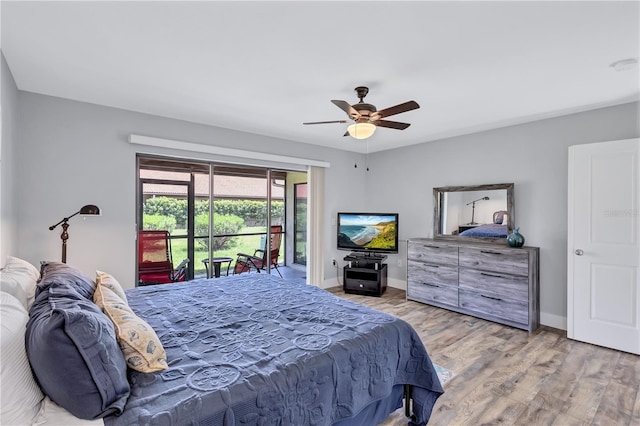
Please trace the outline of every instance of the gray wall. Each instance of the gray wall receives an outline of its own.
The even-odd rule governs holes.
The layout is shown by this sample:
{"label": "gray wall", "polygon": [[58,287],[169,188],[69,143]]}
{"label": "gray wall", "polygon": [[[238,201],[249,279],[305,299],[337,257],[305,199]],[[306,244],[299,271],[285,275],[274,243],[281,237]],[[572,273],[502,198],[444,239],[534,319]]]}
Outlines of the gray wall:
{"label": "gray wall", "polygon": [[0,90],[2,110],[2,129],[0,143],[0,265],[4,264],[6,255],[16,254],[18,233],[17,212],[17,195],[18,191],[16,178],[18,157],[17,156],[17,103],[18,93],[15,82],[5,60],[4,55],[0,53]]}
{"label": "gray wall", "polygon": [[[3,141],[2,148],[2,255],[17,255],[35,264],[44,259],[58,260],[60,255],[60,230],[49,231],[47,227],[89,203],[100,205],[104,216],[89,219],[73,218],[70,229],[68,262],[90,274],[97,268],[111,272],[127,287],[133,286],[135,265],[135,153],[140,151],[194,158],[196,154],[158,148],[140,148],[126,142],[130,133],[327,161],[332,165],[326,172],[324,273],[326,286],[338,283],[331,259],[341,260],[345,253],[335,250],[335,216],[338,211],[374,210],[400,212],[400,239],[432,235],[432,187],[439,186],[515,182],[516,220],[529,245],[541,247],[541,300],[542,324],[564,328],[566,323],[567,146],[577,144],[639,137],[638,102],[372,154],[368,158],[369,172],[363,155],[94,105],[17,91],[14,82],[3,71],[2,86]],[[406,278],[405,247],[402,243],[400,254],[389,256],[390,285],[404,287]],[[211,160],[225,159],[203,153],[200,158]],[[7,166],[7,158],[15,159],[17,167]]]}
{"label": "gray wall", "polygon": [[[567,201],[568,147],[572,145],[640,137],[639,103],[631,103],[617,106],[478,133],[414,146],[376,153],[370,156],[371,178],[367,181],[368,209],[398,211],[400,215],[400,237],[405,240],[414,237],[432,237],[433,207],[432,187],[515,182],[515,222],[525,237],[527,245],[540,247],[541,323],[560,328],[566,328]],[[399,268],[396,262],[389,272],[396,279],[406,278],[406,267]],[[392,167],[399,164],[403,167]]]}
{"label": "gray wall", "polygon": [[[91,275],[96,268],[112,273],[126,287],[133,287],[135,280],[136,245],[135,192],[136,171],[135,156],[137,151],[211,160],[225,160],[214,155],[136,146],[128,143],[128,135],[135,134],[297,157],[308,158],[330,162],[331,166],[326,172],[325,223],[329,224],[337,209],[360,208],[365,204],[365,175],[353,167],[354,162],[361,159],[362,155],[170,119],[25,92],[18,92],[18,116],[26,118],[19,121],[20,142],[17,146],[20,162],[17,178],[20,183],[18,197],[18,247],[13,253],[35,264],[42,260],[59,260],[61,251],[60,228],[49,232],[48,227],[86,204],[96,204],[102,209],[102,216],[84,219],[77,216],[70,221],[68,248],[68,263]],[[331,226],[325,228],[325,258],[332,256],[336,241]],[[326,276],[333,273],[330,262],[324,262]]]}

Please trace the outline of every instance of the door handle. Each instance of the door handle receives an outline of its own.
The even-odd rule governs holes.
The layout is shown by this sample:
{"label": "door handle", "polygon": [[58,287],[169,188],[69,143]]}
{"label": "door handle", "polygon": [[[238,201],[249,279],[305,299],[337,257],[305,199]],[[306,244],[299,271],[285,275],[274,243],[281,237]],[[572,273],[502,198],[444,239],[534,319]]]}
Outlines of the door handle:
{"label": "door handle", "polygon": [[584,254],[583,250],[579,249],[576,249],[575,252],[576,255],[581,256]]}

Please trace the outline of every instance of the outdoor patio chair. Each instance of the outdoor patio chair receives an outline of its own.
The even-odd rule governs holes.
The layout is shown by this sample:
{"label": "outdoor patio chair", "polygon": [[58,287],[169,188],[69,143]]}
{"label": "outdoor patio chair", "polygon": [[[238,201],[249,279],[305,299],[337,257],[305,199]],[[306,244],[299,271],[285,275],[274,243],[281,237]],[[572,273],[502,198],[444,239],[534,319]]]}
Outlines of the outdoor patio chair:
{"label": "outdoor patio chair", "polygon": [[[256,249],[253,255],[238,253],[235,267],[234,268],[234,274],[239,274],[245,272],[249,272],[254,268],[259,274],[261,270],[266,270],[268,263],[266,242],[265,238],[265,247],[258,249]],[[270,227],[270,264],[278,273],[282,278],[282,275],[278,268],[278,260],[282,236],[282,225],[274,225]]]}
{"label": "outdoor patio chair", "polygon": [[184,259],[175,269],[173,265],[169,232],[161,230],[141,230],[138,234],[138,281],[139,285],[144,285],[168,283],[185,281],[189,258]]}

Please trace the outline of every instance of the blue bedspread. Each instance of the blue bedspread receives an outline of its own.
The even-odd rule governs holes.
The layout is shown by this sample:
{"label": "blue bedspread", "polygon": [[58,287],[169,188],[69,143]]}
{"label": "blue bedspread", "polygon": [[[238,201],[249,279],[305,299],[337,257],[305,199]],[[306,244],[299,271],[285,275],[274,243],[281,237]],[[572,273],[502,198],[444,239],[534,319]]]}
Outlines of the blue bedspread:
{"label": "blue bedspread", "polygon": [[493,238],[507,238],[507,226],[499,224],[484,224],[466,230],[460,233],[460,236],[492,237]]}
{"label": "blue bedspread", "polygon": [[389,396],[394,385],[410,384],[415,386],[417,425],[426,423],[436,400],[443,390],[426,350],[413,328],[400,319],[343,299],[316,287],[289,282],[266,274],[243,274],[238,276],[165,285],[141,287],[127,291],[130,307],[156,330],[167,352],[170,369],[156,373],[130,372],[131,394],[123,414],[105,418],[105,425],[153,424],[262,425],[329,425],[357,414],[371,403]]}

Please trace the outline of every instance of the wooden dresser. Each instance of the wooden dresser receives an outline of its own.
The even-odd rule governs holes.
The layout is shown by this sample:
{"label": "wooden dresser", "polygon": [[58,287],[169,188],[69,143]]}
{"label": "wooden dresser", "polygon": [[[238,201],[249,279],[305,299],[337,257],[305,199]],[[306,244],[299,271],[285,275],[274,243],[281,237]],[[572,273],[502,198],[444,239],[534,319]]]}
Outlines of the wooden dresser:
{"label": "wooden dresser", "polygon": [[539,324],[539,248],[533,247],[512,248],[505,245],[500,245],[428,239],[421,238],[408,240],[407,279],[407,299],[420,302],[512,326],[533,332]]}

